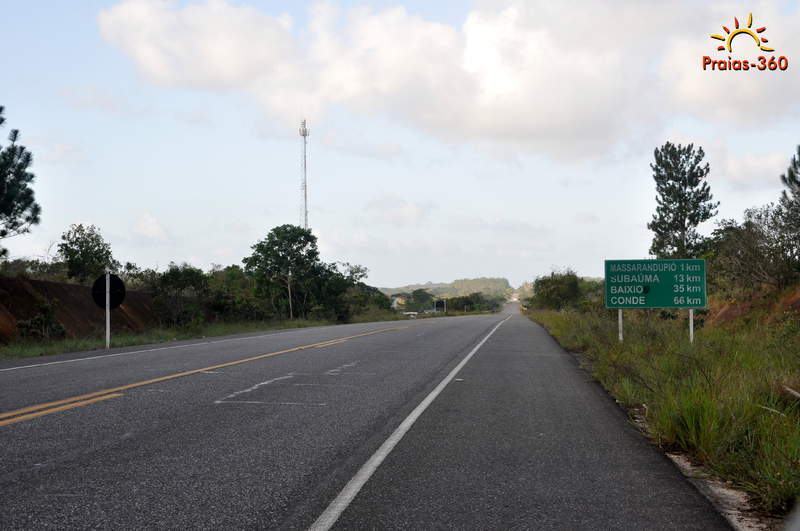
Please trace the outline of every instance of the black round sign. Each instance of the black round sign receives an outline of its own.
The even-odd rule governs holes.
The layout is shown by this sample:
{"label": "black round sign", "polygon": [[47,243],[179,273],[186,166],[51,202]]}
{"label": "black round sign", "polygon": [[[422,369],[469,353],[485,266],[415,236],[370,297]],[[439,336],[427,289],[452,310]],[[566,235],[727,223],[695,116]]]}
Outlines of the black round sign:
{"label": "black round sign", "polygon": [[[114,309],[120,306],[125,299],[126,291],[124,283],[117,275],[110,274],[110,309]],[[96,279],[92,287],[92,297],[94,301],[99,307],[104,309],[106,305],[106,275],[104,274]]]}

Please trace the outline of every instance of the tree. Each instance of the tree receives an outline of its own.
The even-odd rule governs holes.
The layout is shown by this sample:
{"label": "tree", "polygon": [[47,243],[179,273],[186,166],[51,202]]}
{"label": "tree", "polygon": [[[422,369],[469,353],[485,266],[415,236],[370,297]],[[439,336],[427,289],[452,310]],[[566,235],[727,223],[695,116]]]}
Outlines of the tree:
{"label": "tree", "polygon": [[[28,170],[32,163],[32,154],[23,146],[16,144],[19,136],[19,131],[15,129],[10,132],[9,138],[10,145],[6,147],[0,146],[0,240],[10,237],[30,232],[31,226],[39,223],[40,219],[41,207],[36,203],[33,190],[29,186],[34,181],[35,175]],[[3,115],[4,107],[0,106],[0,126],[4,125],[5,119]],[[0,247],[0,258],[9,254],[7,249]]]}
{"label": "tree", "polygon": [[800,145],[797,146],[797,155],[793,155],[786,173],[781,176],[781,180],[785,186],[789,189],[789,195],[785,189],[782,193],[782,198],[789,200],[800,200]]}
{"label": "tree", "polygon": [[185,262],[179,265],[171,262],[166,271],[158,276],[153,297],[157,314],[162,322],[166,321],[169,324],[183,326],[196,323],[202,321],[204,317],[202,306],[208,290],[208,279],[201,269],[192,266]]}
{"label": "tree", "polygon": [[252,246],[253,254],[243,259],[246,272],[254,276],[259,294],[270,299],[277,314],[286,312],[292,319],[296,313],[305,315],[308,305],[309,287],[319,269],[320,263],[316,237],[307,229],[293,225],[287,224],[273,228],[265,238]]}
{"label": "tree", "polygon": [[247,274],[239,265],[233,265],[225,267],[214,265],[208,275],[209,283],[209,307],[215,318],[223,320],[250,320],[263,319],[267,316],[255,295],[255,282],[252,276]]}
{"label": "tree", "polygon": [[797,146],[797,156],[793,156],[785,174],[781,174],[781,180],[788,190],[783,190],[779,203],[781,226],[781,232],[784,239],[784,245],[796,269],[800,269],[800,146]]}
{"label": "tree", "polygon": [[120,267],[120,263],[113,258],[111,247],[103,238],[98,227],[91,225],[85,227],[81,224],[73,224],[61,237],[62,242],[58,246],[58,256],[66,262],[68,277],[76,279],[81,283],[101,274],[107,270],[117,271]]}
{"label": "tree", "polygon": [[700,146],[696,151],[692,143],[686,146],[676,145],[668,142],[654,151],[655,163],[650,165],[656,185],[657,195],[657,205],[656,212],[647,227],[655,233],[649,253],[660,258],[685,258],[696,257],[702,251],[703,239],[696,231],[698,225],[716,215],[719,203],[714,201],[706,178],[710,171],[709,163],[702,165],[704,151]]}
{"label": "tree", "polygon": [[424,289],[414,289],[411,294],[411,305],[407,304],[407,307],[411,306],[418,311],[423,311],[432,308],[434,296]]}
{"label": "tree", "polygon": [[708,254],[710,266],[715,273],[711,279],[711,283],[717,290],[729,295],[752,290],[764,286],[779,288],[787,286],[796,280],[796,263],[793,258],[797,247],[792,248],[784,233],[781,217],[781,209],[773,204],[768,204],[763,207],[747,209],[744,214],[744,221],[740,224],[733,220],[723,220],[718,223],[708,242]]}
{"label": "tree", "polygon": [[553,271],[550,275],[537,277],[534,282],[533,290],[534,294],[526,303],[530,306],[538,308],[555,309],[561,309],[577,306],[581,296],[580,289],[579,279],[576,273],[569,268],[563,271]]}

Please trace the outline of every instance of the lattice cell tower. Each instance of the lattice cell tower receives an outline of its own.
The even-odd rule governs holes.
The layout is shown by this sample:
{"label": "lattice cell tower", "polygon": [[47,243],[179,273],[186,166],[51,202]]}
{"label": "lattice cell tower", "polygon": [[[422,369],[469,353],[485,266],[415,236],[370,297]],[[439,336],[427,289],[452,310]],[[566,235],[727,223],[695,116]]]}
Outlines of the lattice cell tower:
{"label": "lattice cell tower", "polygon": [[302,205],[302,214],[303,228],[308,229],[308,214],[307,191],[307,140],[309,133],[305,118],[301,123],[299,131],[302,138],[302,178],[301,183]]}

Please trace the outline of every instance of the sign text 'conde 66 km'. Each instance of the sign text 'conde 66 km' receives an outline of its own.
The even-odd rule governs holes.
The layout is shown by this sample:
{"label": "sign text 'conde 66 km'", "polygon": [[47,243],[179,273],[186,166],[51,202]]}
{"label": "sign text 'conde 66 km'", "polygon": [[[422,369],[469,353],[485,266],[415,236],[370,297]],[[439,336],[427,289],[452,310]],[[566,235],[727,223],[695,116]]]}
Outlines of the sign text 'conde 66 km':
{"label": "sign text 'conde 66 km'", "polygon": [[706,274],[705,259],[674,259],[670,260],[605,260],[605,296],[606,308],[705,308],[707,303],[706,290]]}

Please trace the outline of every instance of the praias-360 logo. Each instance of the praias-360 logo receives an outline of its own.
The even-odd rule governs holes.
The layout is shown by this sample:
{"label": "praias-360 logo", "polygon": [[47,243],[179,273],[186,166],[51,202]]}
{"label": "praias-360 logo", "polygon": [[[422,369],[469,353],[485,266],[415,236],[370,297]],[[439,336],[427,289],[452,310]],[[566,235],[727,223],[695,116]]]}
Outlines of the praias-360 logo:
{"label": "praias-360 logo", "polygon": [[[767,45],[770,41],[763,35],[766,30],[766,26],[753,29],[753,17],[751,12],[748,16],[746,27],[741,27],[738,18],[734,17],[734,28],[732,32],[726,25],[721,26],[726,34],[711,34],[710,38],[725,43],[718,46],[718,52],[733,52],[734,38],[737,43],[737,50],[744,50],[744,42],[754,42],[757,50],[773,53],[775,49]],[[776,57],[772,55],[768,56],[760,55],[755,60],[736,58],[729,55],[725,59],[713,59],[709,56],[702,56],[702,70],[725,71],[756,71],[777,70],[784,71],[788,69],[788,59],[784,56]],[[736,39],[741,36],[750,37],[743,39]]]}

